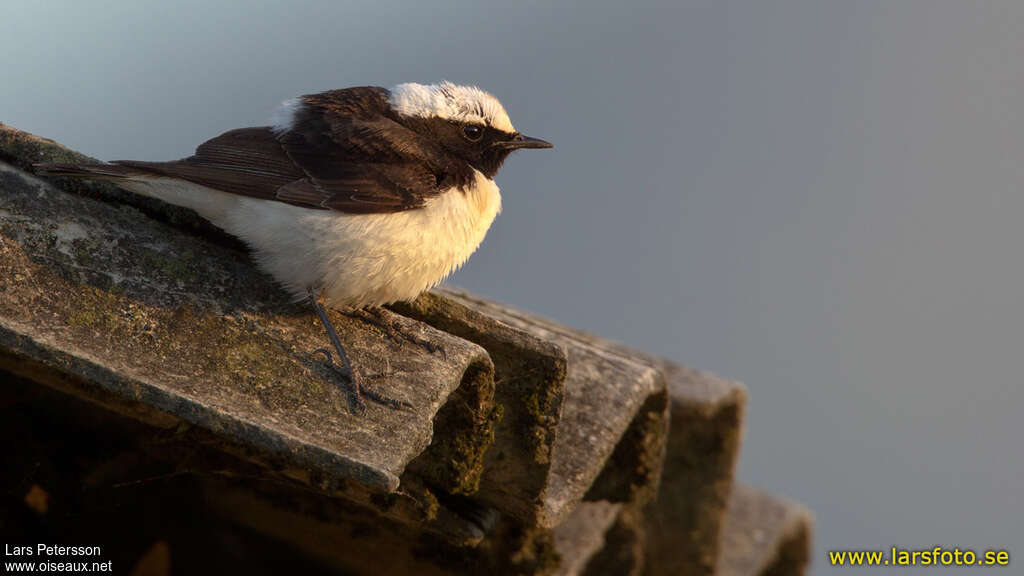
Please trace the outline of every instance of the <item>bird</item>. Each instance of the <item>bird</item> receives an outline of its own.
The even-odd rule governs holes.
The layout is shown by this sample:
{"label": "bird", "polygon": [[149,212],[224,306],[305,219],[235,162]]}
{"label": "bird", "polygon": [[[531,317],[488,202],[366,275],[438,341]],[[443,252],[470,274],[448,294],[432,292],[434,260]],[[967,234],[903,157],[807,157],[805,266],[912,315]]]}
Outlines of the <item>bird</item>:
{"label": "bird", "polygon": [[365,412],[364,395],[375,402],[396,407],[405,405],[367,387],[364,377],[351,361],[320,301],[337,310],[377,313],[383,305],[414,299],[462,266],[481,243],[501,208],[502,199],[494,178],[510,153],[517,150],[551,148],[550,142],[522,135],[514,126],[498,98],[477,87],[444,81],[432,84],[404,83],[392,87],[360,86],[304,95],[284,101],[271,118],[271,125],[230,130],[199,145],[191,157],[167,162],[122,160],[99,164],[37,164],[36,173],[48,176],[111,181],[125,190],[191,209],[248,246],[257,264],[298,301],[308,300],[323,325],[340,363],[334,363],[327,348],[319,350],[345,378],[353,411]]}

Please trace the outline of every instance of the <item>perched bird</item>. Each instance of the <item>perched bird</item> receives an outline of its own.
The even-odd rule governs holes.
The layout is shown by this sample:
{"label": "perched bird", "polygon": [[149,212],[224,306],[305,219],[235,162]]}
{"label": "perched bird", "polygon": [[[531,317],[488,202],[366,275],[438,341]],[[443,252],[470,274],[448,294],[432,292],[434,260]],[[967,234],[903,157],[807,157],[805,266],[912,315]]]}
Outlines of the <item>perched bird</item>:
{"label": "perched bird", "polygon": [[318,299],[341,310],[370,309],[398,301],[409,300],[436,285],[465,262],[479,246],[502,205],[494,177],[511,151],[524,148],[551,148],[551,143],[521,135],[513,126],[502,104],[492,95],[476,87],[444,83],[428,85],[405,83],[392,88],[356,87],[302,96],[284,102],[269,126],[237,129],[202,143],[192,157],[170,162],[118,161],[107,164],[40,164],[38,173],[64,177],[111,180],[124,189],[188,208],[249,245],[258,264],[298,299],[309,299],[327,332],[341,363],[337,367],[349,381],[355,406],[364,410],[362,395],[387,405],[398,403],[365,387],[364,378],[353,366]]}

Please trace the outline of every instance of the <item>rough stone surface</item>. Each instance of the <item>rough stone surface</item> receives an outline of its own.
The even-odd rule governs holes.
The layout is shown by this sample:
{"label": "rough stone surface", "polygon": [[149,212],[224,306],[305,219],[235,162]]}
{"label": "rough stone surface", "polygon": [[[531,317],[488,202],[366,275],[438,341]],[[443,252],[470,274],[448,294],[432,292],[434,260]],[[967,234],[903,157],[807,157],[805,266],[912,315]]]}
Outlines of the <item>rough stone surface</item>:
{"label": "rough stone surface", "polygon": [[611,527],[605,533],[605,546],[589,560],[584,571],[584,576],[639,576],[644,573],[647,560],[645,554],[648,539],[643,514],[643,506],[639,502],[624,505]]}
{"label": "rough stone surface", "polygon": [[[555,344],[567,352],[567,360],[560,418],[553,421],[554,429],[546,428],[543,445],[550,445],[549,457],[534,461],[532,469],[545,474],[546,481],[532,498],[533,508],[527,519],[543,527],[552,528],[561,523],[586,495],[595,500],[627,501],[637,498],[640,487],[654,487],[659,474],[667,429],[667,399],[662,374],[647,361],[621,351],[609,342],[453,288],[441,288],[426,297],[431,303],[442,297],[447,300],[445,313],[416,314],[422,308],[438,309],[441,305],[416,301],[410,306],[396,309],[483,345],[495,360],[499,382],[498,403],[507,397],[500,391],[508,381],[523,377],[518,373],[502,372],[501,351],[474,336],[465,326],[479,318],[486,318],[538,339]],[[505,409],[528,414],[536,403],[528,396],[527,408],[504,404]],[[516,398],[507,398],[509,402],[524,402]],[[478,313],[471,317],[466,310]]]}
{"label": "rough stone surface", "polygon": [[588,562],[606,546],[605,537],[623,508],[622,504],[601,501],[581,503],[570,515],[565,522],[554,530],[555,547],[560,557],[560,563],[554,574],[558,576],[584,576]]}
{"label": "rough stone surface", "polygon": [[[351,481],[371,491],[394,492],[407,465],[431,446],[436,418],[440,412],[447,434],[432,447],[438,462],[416,469],[432,475],[431,481],[455,491],[475,488],[483,450],[489,443],[492,425],[493,367],[483,348],[393,313],[387,319],[406,338],[390,339],[379,327],[332,313],[332,318],[357,365],[366,371],[387,373],[376,385],[390,395],[413,403],[414,410],[396,410],[371,404],[365,416],[353,416],[337,375],[313,351],[329,344],[309,306],[294,304],[240,252],[202,240],[141,216],[136,209],[69,195],[12,167],[0,170],[0,344],[6,369],[19,373],[45,371],[77,377],[48,379],[68,392],[165,424],[180,420],[205,428],[247,447],[261,448],[276,466],[299,466],[293,473],[327,488]],[[461,402],[446,413],[442,408],[460,385],[473,389],[459,393]],[[412,342],[419,338],[435,343],[434,352]]]}
{"label": "rough stone surface", "polygon": [[749,486],[738,485],[733,489],[723,530],[717,574],[721,576],[799,576],[805,573],[809,563],[813,522],[812,514],[800,504],[773,496]]}
{"label": "rough stone surface", "polygon": [[735,464],[739,455],[743,416],[747,397],[746,390],[741,384],[679,366],[662,360],[662,369],[666,376],[670,397],[671,424],[660,490],[648,516],[647,574],[656,575],[684,574],[703,575],[714,574],[719,551],[720,534],[734,479]]}
{"label": "rough stone surface", "polygon": [[439,329],[474,342],[486,349],[494,362],[496,382],[495,402],[503,414],[496,428],[494,446],[485,454],[484,469],[477,498],[530,525],[536,523],[541,513],[543,497],[548,485],[555,431],[561,417],[567,361],[565,347],[542,340],[529,332],[503,323],[456,300],[437,293],[427,293],[413,302],[392,306],[401,314],[418,319]]}

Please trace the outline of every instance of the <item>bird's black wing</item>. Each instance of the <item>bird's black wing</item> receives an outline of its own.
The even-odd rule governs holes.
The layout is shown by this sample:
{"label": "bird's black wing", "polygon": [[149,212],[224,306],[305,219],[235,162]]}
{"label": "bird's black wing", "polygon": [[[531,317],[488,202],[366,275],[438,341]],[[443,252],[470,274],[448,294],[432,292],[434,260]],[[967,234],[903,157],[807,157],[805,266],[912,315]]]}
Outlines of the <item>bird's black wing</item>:
{"label": "bird's black wing", "polygon": [[114,164],[145,173],[181,179],[225,192],[319,209],[330,209],[348,213],[388,213],[420,207],[429,198],[442,192],[439,183],[446,179],[440,166],[444,156],[431,145],[396,120],[387,101],[388,92],[382,88],[364,87],[333,91],[303,97],[290,130],[277,134],[269,127],[248,128],[229,131],[200,145],[193,156],[174,162],[119,161]]}

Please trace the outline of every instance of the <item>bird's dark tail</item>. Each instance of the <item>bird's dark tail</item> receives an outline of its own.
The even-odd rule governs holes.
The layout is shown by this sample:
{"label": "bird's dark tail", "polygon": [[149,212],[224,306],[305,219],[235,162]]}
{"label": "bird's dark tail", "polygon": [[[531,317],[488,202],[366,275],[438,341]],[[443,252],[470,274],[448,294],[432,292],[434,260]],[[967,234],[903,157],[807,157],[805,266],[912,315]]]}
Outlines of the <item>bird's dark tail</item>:
{"label": "bird's dark tail", "polygon": [[41,176],[64,177],[98,180],[120,180],[143,174],[139,170],[124,166],[112,164],[76,164],[54,163],[39,163],[32,165],[35,173]]}

